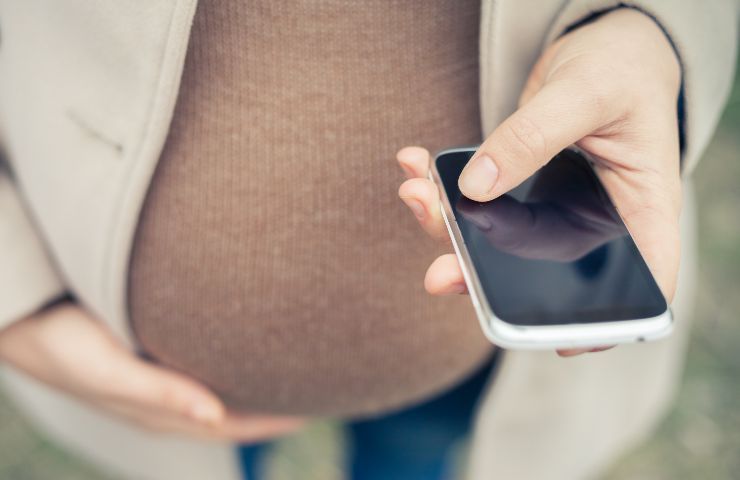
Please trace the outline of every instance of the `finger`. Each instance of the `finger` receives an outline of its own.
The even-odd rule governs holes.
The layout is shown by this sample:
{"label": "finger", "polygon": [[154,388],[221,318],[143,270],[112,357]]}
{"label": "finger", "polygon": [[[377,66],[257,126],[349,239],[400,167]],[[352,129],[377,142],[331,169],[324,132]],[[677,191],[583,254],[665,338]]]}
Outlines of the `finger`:
{"label": "finger", "polygon": [[116,383],[101,387],[99,394],[103,397],[125,405],[129,404],[143,409],[183,416],[204,424],[214,425],[222,421],[225,414],[223,403],[209,389],[188,377],[173,371],[144,361],[127,352],[128,356],[119,359],[117,366]]}
{"label": "finger", "polygon": [[424,178],[413,178],[404,182],[400,187],[398,193],[400,197],[413,213],[424,230],[433,238],[448,242],[450,241],[449,237],[440,208],[439,191],[437,187],[431,180]]}
{"label": "finger", "polygon": [[122,418],[126,422],[148,431],[158,433],[175,434],[204,439],[214,437],[212,433],[213,425],[206,424],[181,415],[156,409],[143,408],[139,405],[112,401],[96,403],[105,411]]}
{"label": "finger", "polygon": [[521,203],[507,194],[492,202],[481,203],[465,199],[458,204],[458,212],[477,227],[489,242],[499,250],[524,258],[563,261],[574,261],[615,237],[624,235],[621,223],[609,222],[598,222],[578,216],[574,211],[546,202]]}
{"label": "finger", "polygon": [[613,348],[616,346],[612,345],[610,346],[595,347],[589,348],[567,349],[561,349],[557,350],[557,354],[562,357],[571,357],[579,355],[586,353],[595,353],[605,351]]}
{"label": "finger", "polygon": [[467,289],[462,271],[455,254],[447,254],[439,257],[431,264],[427,271],[424,282],[425,288],[431,295],[443,295],[467,293]]}
{"label": "finger", "polygon": [[[30,358],[18,358],[21,368],[40,380],[77,396],[96,402],[134,404],[149,410],[153,405],[165,406],[167,411],[176,411],[183,415],[217,421],[224,413],[219,400],[205,388],[181,375],[145,362],[123,347],[102,325],[76,306],[63,305],[46,312],[33,322],[27,322],[26,332],[20,331],[26,338],[20,343],[27,345],[42,345],[41,349],[27,348],[23,350],[33,354]],[[74,348],[68,348],[70,342],[64,340],[74,340]]]}
{"label": "finger", "polygon": [[224,421],[211,433],[217,437],[239,442],[255,442],[273,438],[295,432],[305,426],[306,420],[300,417],[288,416],[246,415],[228,413]]}
{"label": "finger", "polygon": [[253,442],[265,440],[291,433],[296,431],[305,425],[306,421],[298,417],[259,415],[243,415],[232,413],[227,413],[222,420],[214,424],[205,424],[190,418],[141,408],[130,404],[113,404],[106,405],[106,410],[146,430],[161,433],[175,434],[202,439],[221,440],[236,442]]}
{"label": "finger", "polygon": [[608,346],[596,347],[589,350],[589,353],[596,353],[606,351],[616,347],[614,346],[616,345],[610,345]]}
{"label": "finger", "polygon": [[474,200],[483,202],[495,198],[517,186],[564,148],[574,143],[600,127],[608,116],[608,109],[603,107],[603,102],[584,93],[578,82],[558,80],[545,85],[532,99],[499,125],[479,148],[464,169],[459,179],[460,190],[466,196]]}
{"label": "finger", "polygon": [[577,349],[560,349],[556,350],[557,354],[561,357],[565,358],[580,355],[589,351],[589,349],[585,348],[581,348]]}
{"label": "finger", "polygon": [[17,357],[20,368],[43,382],[98,405],[105,405],[110,412],[122,414],[128,412],[125,416],[131,418],[134,413],[141,416],[154,414],[162,418],[179,415],[207,423],[217,423],[223,416],[223,407],[218,399],[206,388],[182,375],[143,361],[121,345],[102,324],[78,307],[70,304],[63,304],[43,313],[28,322],[19,322],[20,345],[27,345],[22,351],[33,354],[30,358]]}
{"label": "finger", "polygon": [[396,159],[408,178],[427,178],[429,166],[431,161],[431,157],[429,151],[422,147],[416,146],[409,146],[403,148],[397,152]]}

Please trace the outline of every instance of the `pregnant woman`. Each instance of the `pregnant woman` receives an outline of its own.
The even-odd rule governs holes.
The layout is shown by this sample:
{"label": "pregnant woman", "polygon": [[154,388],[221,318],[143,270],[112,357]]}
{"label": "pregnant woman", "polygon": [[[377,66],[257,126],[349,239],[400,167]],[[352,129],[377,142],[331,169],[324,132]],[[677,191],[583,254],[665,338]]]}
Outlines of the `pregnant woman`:
{"label": "pregnant woman", "polygon": [[[438,192],[426,178],[430,152],[457,144],[483,144],[460,180],[465,195],[485,201],[514,187],[562,148],[575,142],[603,161],[605,180],[666,295],[672,298],[678,279],[680,229],[691,253],[690,222],[679,224],[682,178],[694,166],[728,91],[733,54],[736,4],[720,2],[696,15],[694,3],[667,6],[648,0],[629,8],[611,1],[540,2],[536,9],[509,0],[299,1],[182,0],[135,7],[122,3],[1,2],[0,108],[3,142],[14,176],[0,176],[1,244],[7,252],[0,275],[0,358],[17,369],[6,376],[13,396],[54,436],[117,475],[137,479],[257,478],[265,442],[318,418],[341,418],[354,445],[350,458],[352,479],[438,479],[449,473],[451,448],[476,424],[469,469],[474,478],[580,478],[593,476],[649,427],[664,408],[678,372],[688,321],[670,341],[564,360],[551,353],[499,352],[481,334],[439,215]],[[687,291],[674,303],[674,311],[688,308]],[[650,392],[636,397],[644,384],[654,385]]]}

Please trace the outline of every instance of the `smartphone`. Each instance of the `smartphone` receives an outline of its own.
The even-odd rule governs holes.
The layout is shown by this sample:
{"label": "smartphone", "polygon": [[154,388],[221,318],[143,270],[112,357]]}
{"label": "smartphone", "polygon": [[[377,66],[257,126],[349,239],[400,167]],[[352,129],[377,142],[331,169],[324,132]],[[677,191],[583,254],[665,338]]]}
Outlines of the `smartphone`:
{"label": "smartphone", "polygon": [[484,204],[464,197],[458,187],[458,177],[477,148],[464,147],[444,150],[436,155],[430,173],[440,192],[442,213],[464,275],[470,296],[484,332],[493,343],[506,348],[521,349],[582,348],[659,339],[668,335],[673,327],[672,315],[666,301],[640,252],[595,172],[591,160],[575,147],[564,150],[524,182],[506,194]]}

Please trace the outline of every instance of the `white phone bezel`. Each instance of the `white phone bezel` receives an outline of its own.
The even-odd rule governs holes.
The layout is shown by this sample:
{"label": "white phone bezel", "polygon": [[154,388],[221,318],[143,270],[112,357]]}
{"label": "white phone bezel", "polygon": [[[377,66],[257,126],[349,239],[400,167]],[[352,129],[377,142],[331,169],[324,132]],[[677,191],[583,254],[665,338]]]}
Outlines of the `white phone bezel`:
{"label": "white phone bezel", "polygon": [[[437,185],[440,192],[440,208],[466,283],[475,310],[483,332],[492,343],[505,348],[516,349],[526,349],[579,348],[657,340],[670,334],[673,328],[673,320],[670,308],[658,316],[643,319],[625,320],[588,324],[570,324],[539,326],[522,326],[509,323],[496,316],[489,304],[450,206],[447,195],[436,167],[437,159],[444,154],[476,151],[477,147],[456,147],[437,152],[429,170],[429,177]],[[586,154],[579,150],[578,151],[588,158]]]}

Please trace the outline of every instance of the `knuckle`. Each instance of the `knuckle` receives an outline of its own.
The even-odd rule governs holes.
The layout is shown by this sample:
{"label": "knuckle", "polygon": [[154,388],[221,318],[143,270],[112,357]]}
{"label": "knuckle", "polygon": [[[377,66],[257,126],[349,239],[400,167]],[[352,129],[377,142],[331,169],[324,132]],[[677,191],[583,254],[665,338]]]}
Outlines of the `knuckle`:
{"label": "knuckle", "polygon": [[505,133],[510,151],[513,160],[518,162],[522,160],[532,163],[543,163],[547,149],[547,142],[543,131],[536,123],[527,117],[522,115],[516,115],[505,123],[506,129]]}

